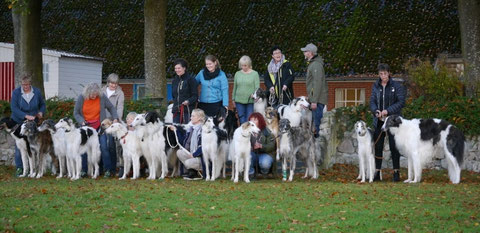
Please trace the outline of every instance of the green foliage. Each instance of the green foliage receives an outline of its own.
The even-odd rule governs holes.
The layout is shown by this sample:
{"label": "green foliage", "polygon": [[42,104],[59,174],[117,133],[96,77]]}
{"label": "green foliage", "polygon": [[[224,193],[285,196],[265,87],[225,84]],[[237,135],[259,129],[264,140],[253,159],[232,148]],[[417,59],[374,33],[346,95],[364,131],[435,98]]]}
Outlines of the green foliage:
{"label": "green foliage", "polygon": [[373,116],[370,111],[368,105],[360,105],[353,107],[341,107],[335,109],[335,121],[336,119],[335,125],[339,126],[337,136],[340,140],[344,137],[344,132],[351,131],[353,128],[355,123],[361,120],[367,123],[368,126],[373,129]]}
{"label": "green foliage", "polygon": [[65,117],[68,117],[73,119],[73,114],[74,106],[75,104],[73,99],[62,99],[57,97],[53,97],[46,100],[46,107],[47,109],[44,117],[45,119],[49,119],[58,120]]}
{"label": "green foliage", "polygon": [[[240,1],[223,0],[206,1],[182,0],[168,2],[166,37],[167,72],[170,76],[174,74],[172,62],[175,58],[184,57],[190,64],[190,72],[198,72],[204,65],[204,57],[209,54],[217,55],[226,73],[233,74],[237,69],[238,59],[245,54],[252,58],[254,69],[263,73],[271,57],[270,48],[276,44],[282,47],[287,59],[291,61],[296,71],[304,72],[305,68],[304,58],[300,48],[311,42],[318,45],[320,55],[324,57],[326,74],[375,73],[378,61],[389,63],[394,72],[400,72],[406,59],[411,56],[426,57],[436,57],[439,52],[460,53],[460,35],[456,1],[443,0],[435,1],[419,1],[415,0],[395,1],[339,1],[321,0],[317,1],[305,0],[260,1],[256,0]],[[44,47],[105,58],[104,75],[114,72],[124,77],[144,77],[144,53],[143,49],[144,25],[143,1],[127,0],[108,1],[86,0],[73,1],[50,0],[43,1],[42,16],[42,36]],[[7,2],[0,1],[0,41],[13,42],[13,28]]]}
{"label": "green foliage", "polygon": [[433,100],[429,100],[422,96],[420,98],[414,99],[409,99],[406,106],[403,111],[403,115],[407,118],[437,118],[445,120],[453,124],[461,130],[467,136],[475,136],[480,135],[480,98],[471,98],[459,96]]}
{"label": "green foliage", "polygon": [[[228,179],[220,179],[214,182],[196,181],[186,181],[180,178],[168,178],[162,181],[140,179],[136,180],[100,179],[81,179],[73,182],[65,178],[60,179],[47,175],[40,179],[13,178],[14,169],[0,166],[0,207],[0,228],[7,232],[211,232],[437,232],[441,230],[447,232],[478,232],[480,197],[480,178],[478,173],[462,171],[462,183],[455,185],[448,184],[447,170],[424,170],[421,184],[391,183],[391,170],[384,171],[384,182],[358,184],[355,179],[359,172],[355,166],[337,165],[331,169],[324,170],[318,180],[300,179],[301,173],[290,183],[282,182],[281,178],[256,180],[249,184],[241,183],[235,184]],[[407,174],[406,169],[401,169],[402,177]]]}
{"label": "green foliage", "polygon": [[10,104],[9,102],[4,100],[0,100],[0,116],[3,117],[10,116],[11,114]]}
{"label": "green foliage", "polygon": [[438,64],[437,67],[433,67],[429,61],[420,61],[417,59],[410,59],[407,63],[408,76],[406,82],[409,87],[409,97],[415,99],[424,96],[427,100],[446,99],[452,99],[458,96],[463,96],[463,85],[458,76],[454,71],[448,70],[446,66],[442,64]]}

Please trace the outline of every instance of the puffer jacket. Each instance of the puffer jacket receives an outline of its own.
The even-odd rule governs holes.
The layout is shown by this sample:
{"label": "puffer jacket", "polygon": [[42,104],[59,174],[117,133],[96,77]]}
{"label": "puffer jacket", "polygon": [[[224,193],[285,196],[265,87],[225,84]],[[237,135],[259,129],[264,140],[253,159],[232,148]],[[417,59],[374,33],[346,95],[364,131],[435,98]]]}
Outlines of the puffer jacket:
{"label": "puffer jacket", "polygon": [[[394,80],[390,78],[385,88],[381,85],[381,80],[380,77],[374,85],[373,84],[370,100],[370,109],[374,117],[374,126],[377,127],[377,118],[375,116],[376,111],[387,110],[389,116],[392,115],[401,115],[401,110],[405,105],[406,93],[406,89],[401,83]],[[380,103],[380,102],[383,97],[384,101],[384,105],[382,107]]]}

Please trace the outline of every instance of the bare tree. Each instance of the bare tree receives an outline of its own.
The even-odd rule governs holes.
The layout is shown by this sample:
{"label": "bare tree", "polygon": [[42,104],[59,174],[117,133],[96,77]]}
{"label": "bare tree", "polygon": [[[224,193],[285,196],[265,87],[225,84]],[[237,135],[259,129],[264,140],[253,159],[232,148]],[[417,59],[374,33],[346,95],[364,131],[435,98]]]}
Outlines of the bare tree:
{"label": "bare tree", "polygon": [[470,97],[479,96],[480,94],[480,28],[480,0],[458,0],[458,6],[461,36],[462,51],[464,60],[466,65],[464,78],[465,78],[466,95]]}
{"label": "bare tree", "polygon": [[145,71],[146,93],[147,97],[152,99],[154,105],[159,106],[162,104],[166,103],[166,61],[165,34],[167,10],[167,0],[146,0],[144,6],[145,27],[144,34],[144,47]]}
{"label": "bare tree", "polygon": [[12,1],[12,18],[14,29],[14,64],[16,85],[18,85],[21,77],[25,75],[30,75],[32,78],[32,85],[38,88],[44,93],[42,66],[42,54],[41,31],[41,14],[42,0],[18,0],[16,1]]}

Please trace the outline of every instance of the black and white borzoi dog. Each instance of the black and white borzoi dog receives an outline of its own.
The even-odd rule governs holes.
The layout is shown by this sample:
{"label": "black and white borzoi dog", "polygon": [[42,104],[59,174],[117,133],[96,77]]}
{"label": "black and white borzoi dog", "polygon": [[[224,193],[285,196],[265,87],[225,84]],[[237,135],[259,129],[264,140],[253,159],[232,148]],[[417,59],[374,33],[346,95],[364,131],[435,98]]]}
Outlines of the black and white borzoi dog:
{"label": "black and white borzoi dog", "polygon": [[65,139],[67,143],[67,169],[72,171],[72,175],[71,180],[78,180],[80,177],[82,166],[82,160],[81,155],[87,152],[88,168],[88,174],[95,180],[99,174],[99,168],[100,156],[101,156],[99,140],[97,131],[93,127],[84,126],[76,128],[71,118],[64,118],[59,120],[55,127],[57,130],[61,128],[65,129]]}
{"label": "black and white borzoi dog", "polygon": [[[225,178],[225,174],[228,145],[227,140],[227,132],[215,126],[212,117],[208,117],[204,124],[202,126],[201,141],[202,139],[202,149],[203,159],[206,166],[206,181],[213,181],[218,178],[223,167],[223,175]],[[212,170],[210,176],[210,168],[209,164],[210,160],[212,164]]]}
{"label": "black and white borzoi dog", "polygon": [[252,95],[253,100],[254,98],[254,112],[258,112],[262,114],[265,118],[265,110],[267,106],[267,104],[268,92],[260,88],[258,88]]}
{"label": "black and white borzoi dog", "polygon": [[26,136],[25,136],[20,133],[22,124],[18,124],[10,118],[6,117],[0,121],[0,129],[5,129],[7,133],[9,133],[14,140],[17,147],[19,149],[23,166],[23,173],[18,177],[25,177],[27,176],[34,177],[33,169],[30,169],[29,158],[32,157],[32,153],[30,149],[30,144]]}
{"label": "black and white borzoi dog", "polygon": [[449,177],[452,183],[457,184],[460,182],[461,167],[463,160],[465,145],[465,138],[462,132],[457,128],[451,124],[443,120],[437,119],[416,119],[408,120],[396,115],[387,117],[382,130],[390,132],[395,138],[395,142],[399,152],[408,157],[408,179],[403,182],[409,183],[416,183],[421,181],[422,169],[426,162],[430,161],[437,150],[443,149],[448,165],[448,171]]}
{"label": "black and white borzoi dog", "polygon": [[374,175],[375,169],[375,160],[373,150],[374,150],[374,146],[373,131],[368,127],[364,121],[359,121],[355,123],[354,128],[358,146],[359,170],[359,174],[356,180],[361,180],[360,182],[364,183],[367,177],[370,183],[373,182]]}
{"label": "black and white borzoi dog", "polygon": [[55,154],[58,158],[59,164],[59,173],[57,178],[61,178],[68,173],[68,177],[71,178],[72,176],[71,171],[67,171],[67,166],[66,168],[67,160],[67,152],[65,136],[65,129],[61,128],[57,130],[55,127],[55,123],[52,119],[48,119],[43,121],[41,125],[37,128],[40,132],[45,131],[49,131],[51,135]]}
{"label": "black and white borzoi dog", "polygon": [[294,99],[293,99],[289,105],[280,105],[277,110],[279,115],[280,119],[288,119],[290,122],[290,126],[293,127],[297,127],[301,125],[302,119],[302,109],[307,109],[310,105],[306,97],[305,96],[301,96]]}
{"label": "black and white borzoi dog", "polygon": [[246,183],[250,183],[249,176],[249,170],[251,162],[251,143],[250,141],[252,134],[256,134],[260,132],[260,130],[252,121],[248,121],[243,123],[240,127],[235,130],[232,142],[231,143],[230,152],[233,156],[232,163],[232,177],[234,182],[237,183],[239,178],[239,173],[243,171],[244,173],[244,180]]}
{"label": "black and white borzoi dog", "polygon": [[319,146],[314,139],[313,135],[307,130],[301,127],[291,127],[290,123],[288,119],[281,119],[279,123],[280,135],[280,145],[279,150],[280,158],[276,159],[283,159],[282,162],[283,182],[287,180],[287,165],[289,162],[290,172],[288,181],[292,181],[293,179],[297,156],[299,159],[304,161],[307,167],[303,178],[307,178],[309,175],[313,179],[318,179],[318,174],[317,163],[323,163],[323,158]]}

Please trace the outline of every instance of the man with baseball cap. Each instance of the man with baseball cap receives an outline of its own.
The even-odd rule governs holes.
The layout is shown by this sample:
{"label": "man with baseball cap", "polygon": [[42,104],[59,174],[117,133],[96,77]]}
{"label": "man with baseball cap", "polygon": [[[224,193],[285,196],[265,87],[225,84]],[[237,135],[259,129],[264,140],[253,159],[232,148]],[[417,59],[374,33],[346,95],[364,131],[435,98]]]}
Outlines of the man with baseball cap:
{"label": "man with baseball cap", "polygon": [[313,118],[315,129],[315,137],[318,137],[319,132],[319,128],[323,114],[323,110],[327,102],[328,90],[323,66],[324,64],[322,57],[317,54],[317,46],[311,43],[301,49],[307,61],[308,66],[306,74],[306,85],[308,97],[311,103],[311,107],[313,114]]}

